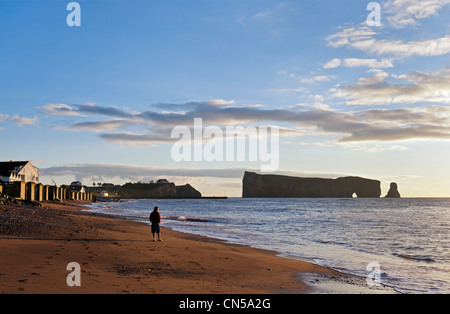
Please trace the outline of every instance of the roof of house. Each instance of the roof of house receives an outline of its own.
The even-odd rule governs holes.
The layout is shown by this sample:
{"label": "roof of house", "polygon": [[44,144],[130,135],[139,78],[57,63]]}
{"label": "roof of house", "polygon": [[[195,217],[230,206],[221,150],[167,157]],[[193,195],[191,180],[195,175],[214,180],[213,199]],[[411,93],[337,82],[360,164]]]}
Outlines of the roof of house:
{"label": "roof of house", "polygon": [[9,177],[11,173],[12,172],[13,172],[15,168],[24,166],[29,162],[27,161],[9,161],[5,162],[0,162],[0,176],[5,176]]}

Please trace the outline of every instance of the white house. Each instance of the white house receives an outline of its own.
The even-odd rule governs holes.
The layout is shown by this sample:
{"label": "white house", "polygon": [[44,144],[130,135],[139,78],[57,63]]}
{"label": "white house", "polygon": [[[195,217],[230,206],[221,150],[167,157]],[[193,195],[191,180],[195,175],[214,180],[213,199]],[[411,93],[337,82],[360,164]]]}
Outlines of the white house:
{"label": "white house", "polygon": [[34,166],[28,161],[7,161],[5,162],[0,162],[0,180],[6,182],[14,182],[18,181],[39,183],[39,179],[40,175],[39,172],[39,168]]}

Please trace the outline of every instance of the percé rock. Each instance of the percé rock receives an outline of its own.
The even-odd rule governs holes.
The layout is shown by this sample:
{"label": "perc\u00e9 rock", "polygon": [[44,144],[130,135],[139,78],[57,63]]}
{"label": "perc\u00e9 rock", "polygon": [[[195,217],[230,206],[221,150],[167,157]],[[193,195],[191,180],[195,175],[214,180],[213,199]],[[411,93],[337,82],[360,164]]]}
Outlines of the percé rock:
{"label": "perc\u00e9 rock", "polygon": [[247,198],[351,198],[355,192],[358,198],[380,198],[381,194],[381,182],[377,180],[366,179],[359,177],[344,177],[335,179],[315,178],[305,178],[276,175],[262,175],[246,171],[243,180],[243,188],[242,197]]}
{"label": "perc\u00e9 rock", "polygon": [[398,190],[398,186],[397,183],[393,182],[390,185],[390,189],[385,197],[388,198],[401,198],[401,196]]}
{"label": "perc\u00e9 rock", "polygon": [[187,185],[180,186],[176,186],[176,197],[179,198],[200,198],[203,196],[202,195],[199,191],[194,188],[189,184],[185,184]]}

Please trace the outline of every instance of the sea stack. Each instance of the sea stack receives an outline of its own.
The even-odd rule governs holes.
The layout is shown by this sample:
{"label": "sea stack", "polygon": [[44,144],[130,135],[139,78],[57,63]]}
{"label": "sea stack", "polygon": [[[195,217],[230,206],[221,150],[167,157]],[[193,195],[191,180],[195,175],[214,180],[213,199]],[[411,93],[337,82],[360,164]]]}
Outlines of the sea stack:
{"label": "sea stack", "polygon": [[357,177],[343,177],[335,179],[317,178],[306,178],[277,175],[262,175],[251,172],[245,172],[243,180],[243,190],[242,197],[247,198],[352,198],[354,193],[360,198],[380,198],[381,194],[381,181],[368,179]]}
{"label": "sea stack", "polygon": [[397,183],[393,182],[390,185],[390,191],[389,189],[387,196],[386,194],[386,198],[401,198],[401,196],[398,190],[398,186]]}

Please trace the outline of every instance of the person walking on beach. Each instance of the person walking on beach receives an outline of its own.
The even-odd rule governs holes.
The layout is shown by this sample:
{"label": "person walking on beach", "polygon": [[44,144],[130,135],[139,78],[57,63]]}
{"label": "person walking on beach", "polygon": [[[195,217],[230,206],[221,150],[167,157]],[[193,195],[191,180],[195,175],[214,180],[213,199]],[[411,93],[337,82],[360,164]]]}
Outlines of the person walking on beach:
{"label": "person walking on beach", "polygon": [[158,241],[162,241],[161,237],[161,233],[160,228],[161,217],[159,213],[159,208],[156,206],[153,211],[150,215],[149,219],[151,223],[151,231],[153,235],[153,241],[156,241],[155,236],[156,232],[158,235]]}

